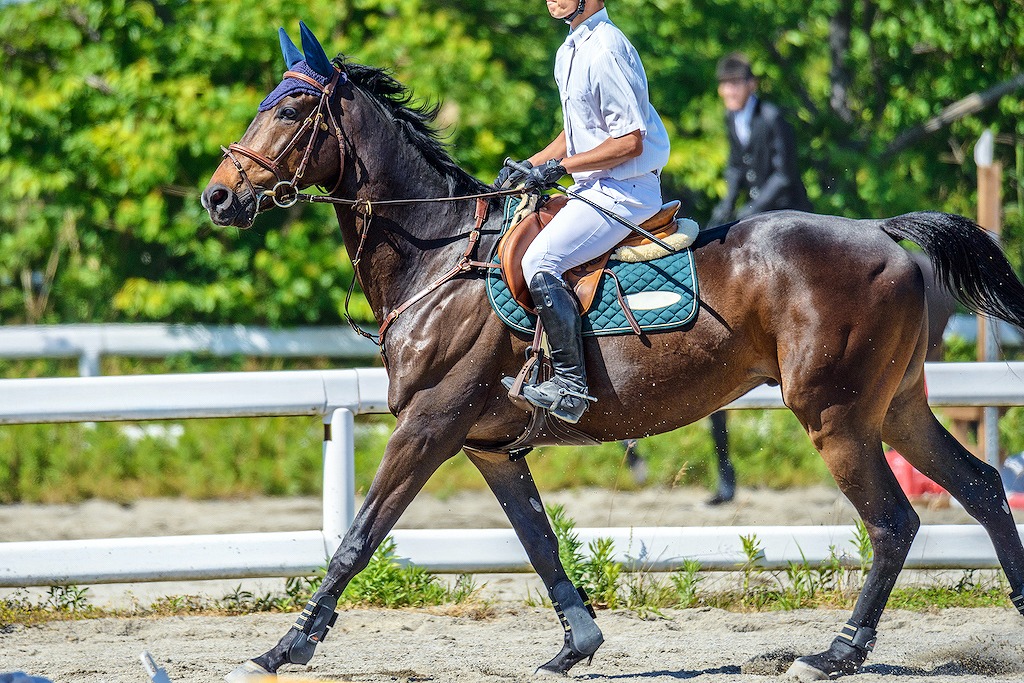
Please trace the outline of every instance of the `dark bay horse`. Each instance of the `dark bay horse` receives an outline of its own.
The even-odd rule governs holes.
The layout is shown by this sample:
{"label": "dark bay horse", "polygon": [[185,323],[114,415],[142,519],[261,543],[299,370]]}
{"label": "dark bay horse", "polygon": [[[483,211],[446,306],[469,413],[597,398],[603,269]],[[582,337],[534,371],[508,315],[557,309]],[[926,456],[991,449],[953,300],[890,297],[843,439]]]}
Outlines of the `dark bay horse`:
{"label": "dark bay horse", "polygon": [[[935,271],[928,256],[918,251],[912,251],[910,255],[922,272],[925,285],[925,301],[928,324],[928,346],[925,360],[932,362],[942,361],[944,352],[943,337],[945,329],[956,308],[956,298],[935,277]],[[718,479],[716,492],[708,502],[709,505],[716,505],[733,501],[736,489],[736,475],[729,451],[726,415],[728,411],[717,411],[710,416],[712,437],[716,454]],[[631,470],[640,459],[635,451],[637,441],[631,440],[626,447],[631,448],[628,460]]]}
{"label": "dark bay horse", "polygon": [[[941,281],[969,307],[1024,327],[1024,287],[994,242],[972,222],[955,215],[927,212],[876,220],[857,220],[785,211],[756,216],[704,233],[694,246],[701,283],[700,314],[689,329],[648,335],[587,338],[586,364],[596,402],[577,427],[601,441],[661,433],[694,422],[762,383],[775,383],[868,528],[875,558],[848,624],[824,651],[798,659],[791,671],[804,681],[857,672],[875,643],[875,629],[920,523],[883,457],[882,439],[953,495],[988,531],[1019,610],[1024,602],[1024,552],[996,470],[970,455],[936,420],[926,401],[923,368],[929,340],[923,274],[897,240],[913,240],[929,255]],[[562,650],[539,671],[562,674],[597,651],[604,637],[560,564],[556,542],[525,459],[512,460],[496,450],[522,433],[529,417],[509,402],[500,378],[517,373],[529,341],[509,331],[488,307],[481,269],[452,267],[490,254],[501,220],[500,200],[490,200],[485,220],[475,200],[414,204],[417,198],[460,197],[492,191],[457,167],[433,133],[431,111],[411,105],[407,91],[382,70],[327,57],[308,29],[303,28],[304,58],[285,36],[282,43],[289,69],[275,99],[269,98],[237,145],[232,145],[203,193],[203,203],[216,225],[249,227],[259,211],[273,206],[267,190],[283,205],[295,200],[295,189],[316,185],[330,189],[343,239],[377,321],[389,323],[382,341],[388,362],[389,404],[398,421],[366,499],[329,565],[324,582],[296,623],[273,648],[243,665],[249,671],[276,672],[284,664],[305,664],[336,618],[336,601],[437,467],[463,449],[493,490],[550,594],[565,631]]]}

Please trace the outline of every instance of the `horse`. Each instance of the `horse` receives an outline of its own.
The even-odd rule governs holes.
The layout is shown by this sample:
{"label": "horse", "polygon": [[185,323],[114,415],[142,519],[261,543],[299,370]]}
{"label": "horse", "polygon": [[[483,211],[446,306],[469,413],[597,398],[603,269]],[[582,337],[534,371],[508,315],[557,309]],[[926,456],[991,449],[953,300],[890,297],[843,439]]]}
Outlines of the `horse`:
{"label": "horse", "polygon": [[[915,251],[910,255],[922,272],[925,284],[925,301],[928,324],[926,362],[937,362],[943,360],[944,350],[943,336],[946,327],[956,308],[956,299],[935,277],[935,272],[930,260],[923,252]],[[707,505],[718,505],[732,501],[735,495],[736,485],[735,469],[730,456],[728,440],[726,411],[717,411],[710,416],[710,426],[717,462],[717,489],[713,496],[707,501]],[[642,460],[636,453],[636,440],[627,443],[627,461],[632,471],[638,471]]]}
{"label": "horse", "polygon": [[[915,241],[928,255],[940,281],[968,307],[1024,328],[1024,287],[996,243],[974,223],[957,215],[928,211],[881,219],[855,219],[779,210],[702,232],[693,246],[700,279],[700,311],[688,328],[660,333],[586,338],[585,361],[596,402],[575,427],[596,440],[609,441],[663,433],[697,421],[761,384],[777,384],[843,492],[855,506],[869,533],[874,559],[849,620],[826,649],[795,660],[789,672],[804,681],[857,673],[875,644],[876,627],[921,523],[882,455],[882,439],[954,496],[988,532],[1011,588],[1012,604],[1024,611],[1024,550],[996,470],[970,455],[937,421],[926,400],[923,367],[929,343],[924,277],[899,240]],[[549,594],[564,631],[562,649],[537,672],[563,675],[581,661],[592,659],[604,639],[584,595],[566,578],[552,530],[526,458],[510,458],[502,447],[517,440],[531,417],[511,403],[500,379],[517,373],[531,340],[505,327],[486,302],[482,254],[490,254],[500,233],[502,198],[455,163],[433,126],[436,109],[414,102],[406,88],[382,69],[327,55],[315,36],[302,25],[302,53],[281,29],[287,72],[237,144],[232,144],[201,195],[213,223],[246,229],[263,210],[300,201],[299,191],[317,184],[327,192],[315,199],[332,203],[346,250],[377,321],[390,384],[388,402],[397,422],[365,500],[329,563],[323,582],[293,626],[272,648],[233,671],[275,674],[285,664],[306,664],[335,621],[337,600],[438,466],[464,451],[496,496]]]}

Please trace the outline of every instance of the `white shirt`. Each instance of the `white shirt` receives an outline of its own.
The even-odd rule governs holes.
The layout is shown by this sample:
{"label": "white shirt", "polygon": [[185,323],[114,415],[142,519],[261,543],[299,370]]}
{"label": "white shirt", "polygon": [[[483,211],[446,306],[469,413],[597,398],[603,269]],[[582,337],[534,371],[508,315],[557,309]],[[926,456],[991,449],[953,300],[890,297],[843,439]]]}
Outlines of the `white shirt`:
{"label": "white shirt", "polygon": [[734,116],[734,123],[737,137],[742,145],[746,147],[750,139],[752,119],[757,100],[756,96],[751,94],[748,98],[743,108]]}
{"label": "white shirt", "polygon": [[638,156],[610,169],[573,173],[575,182],[604,177],[623,180],[659,171],[667,164],[669,157],[669,139],[662,121],[649,100],[648,81],[638,54],[621,31],[611,23],[606,10],[602,9],[571,31],[555,57],[555,78],[561,98],[568,156],[591,150],[610,137],[619,137],[639,130],[643,137],[643,152]]}

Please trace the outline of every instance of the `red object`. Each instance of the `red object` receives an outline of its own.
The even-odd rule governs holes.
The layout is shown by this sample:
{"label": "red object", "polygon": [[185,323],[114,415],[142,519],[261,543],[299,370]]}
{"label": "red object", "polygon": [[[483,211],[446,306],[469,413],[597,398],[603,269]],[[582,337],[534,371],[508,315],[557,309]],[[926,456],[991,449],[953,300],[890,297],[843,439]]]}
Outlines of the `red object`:
{"label": "red object", "polygon": [[891,449],[885,452],[886,459],[904,493],[912,500],[926,496],[933,495],[946,494],[945,490],[914,467],[896,451]]}

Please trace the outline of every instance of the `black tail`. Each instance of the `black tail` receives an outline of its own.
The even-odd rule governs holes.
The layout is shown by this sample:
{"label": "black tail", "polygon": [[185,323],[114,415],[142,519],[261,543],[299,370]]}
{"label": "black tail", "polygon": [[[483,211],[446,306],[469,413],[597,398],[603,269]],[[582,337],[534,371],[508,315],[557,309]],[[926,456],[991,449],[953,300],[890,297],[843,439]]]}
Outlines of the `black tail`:
{"label": "black tail", "polygon": [[1003,320],[1024,330],[1024,286],[994,239],[976,224],[962,216],[937,212],[916,212],[887,219],[881,222],[882,230],[895,240],[906,239],[919,245],[927,254],[935,268],[937,281],[945,285],[955,298],[972,310]]}

